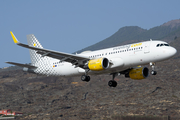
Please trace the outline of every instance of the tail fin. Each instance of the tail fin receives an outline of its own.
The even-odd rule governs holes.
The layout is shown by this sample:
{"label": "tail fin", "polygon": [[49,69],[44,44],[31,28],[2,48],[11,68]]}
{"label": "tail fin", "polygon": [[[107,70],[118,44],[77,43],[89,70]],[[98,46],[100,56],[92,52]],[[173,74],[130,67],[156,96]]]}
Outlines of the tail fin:
{"label": "tail fin", "polygon": [[[30,56],[32,65],[36,65],[34,64],[40,61],[43,61],[49,59],[48,57],[42,57],[42,55],[35,53],[38,51],[32,50],[30,48],[29,52],[30,50]],[[37,39],[33,34],[29,34],[31,35],[27,35],[27,37],[28,45],[31,46],[39,48],[43,48],[39,41]]]}

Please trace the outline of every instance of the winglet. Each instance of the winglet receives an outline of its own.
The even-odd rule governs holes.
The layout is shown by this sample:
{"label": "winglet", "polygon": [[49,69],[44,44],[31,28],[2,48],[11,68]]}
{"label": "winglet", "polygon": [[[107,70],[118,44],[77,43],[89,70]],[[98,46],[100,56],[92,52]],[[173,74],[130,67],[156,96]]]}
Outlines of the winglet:
{"label": "winglet", "polygon": [[19,42],[15,36],[12,32],[11,30],[10,33],[15,44],[16,43],[17,44],[18,42],[19,44]]}

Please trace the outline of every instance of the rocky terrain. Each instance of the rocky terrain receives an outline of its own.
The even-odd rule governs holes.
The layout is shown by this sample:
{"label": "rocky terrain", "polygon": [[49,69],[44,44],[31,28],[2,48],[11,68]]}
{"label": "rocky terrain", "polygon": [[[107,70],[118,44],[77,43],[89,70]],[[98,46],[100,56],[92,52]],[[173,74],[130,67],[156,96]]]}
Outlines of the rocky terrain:
{"label": "rocky terrain", "polygon": [[[156,69],[159,73],[155,76],[150,75],[147,79],[138,81],[136,80],[132,80],[123,76],[119,76],[114,79],[118,82],[118,86],[115,88],[110,88],[107,84],[111,77],[110,75],[91,76],[91,81],[87,83],[80,80],[80,77],[53,77],[41,76],[24,72],[20,70],[16,70],[0,72],[0,109],[11,109],[14,111],[20,111],[24,113],[24,117],[18,117],[18,119],[31,119],[46,120],[53,119],[72,120],[91,119],[95,120],[104,119],[110,119],[118,115],[129,115],[156,116],[170,116],[171,118],[175,117],[180,120],[180,77],[179,78],[180,67],[179,52],[175,57],[171,59],[157,64]],[[175,41],[179,43],[179,40]]]}
{"label": "rocky terrain", "polygon": [[[52,77],[42,76],[34,74],[23,72],[22,70],[18,70],[0,71],[0,109],[11,109],[14,111],[19,111],[24,113],[24,116],[16,118],[18,119],[27,120],[33,119],[38,120],[58,120],[56,119],[65,120],[85,120],[89,119],[94,120],[117,120],[119,116],[131,116],[135,115],[140,116],[169,116],[171,120],[180,119],[180,56],[179,52],[173,58],[156,64],[156,69],[158,73],[155,77],[151,75],[146,79],[142,80],[133,80],[120,75],[114,79],[118,82],[118,86],[115,88],[110,88],[107,84],[109,80],[113,77],[109,75],[91,76],[91,81],[87,83],[80,80],[80,76],[76,77]],[[179,50],[180,38],[176,38],[171,44],[173,46],[178,50]]]}

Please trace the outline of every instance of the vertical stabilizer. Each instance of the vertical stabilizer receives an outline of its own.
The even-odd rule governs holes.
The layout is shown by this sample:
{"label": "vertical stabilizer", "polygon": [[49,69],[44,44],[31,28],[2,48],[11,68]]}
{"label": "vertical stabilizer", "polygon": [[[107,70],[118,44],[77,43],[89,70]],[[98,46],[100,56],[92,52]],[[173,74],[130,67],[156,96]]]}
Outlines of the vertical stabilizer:
{"label": "vertical stabilizer", "polygon": [[[38,51],[32,50],[30,48],[29,52],[30,50],[30,56],[32,65],[36,65],[34,64],[40,61],[43,61],[49,59],[48,57],[41,57],[42,55],[35,53]],[[44,48],[42,46],[37,39],[33,34],[29,34],[31,35],[27,35],[27,37],[28,45],[31,46],[39,48]]]}

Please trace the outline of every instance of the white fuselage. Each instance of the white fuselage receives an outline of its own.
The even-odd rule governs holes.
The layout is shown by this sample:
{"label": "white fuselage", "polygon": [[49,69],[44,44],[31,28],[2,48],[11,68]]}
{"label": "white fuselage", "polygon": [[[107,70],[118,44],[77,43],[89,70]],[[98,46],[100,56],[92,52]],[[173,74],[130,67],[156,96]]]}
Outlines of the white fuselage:
{"label": "white fuselage", "polygon": [[[107,58],[112,64],[108,67],[110,68],[100,71],[89,71],[88,74],[98,74],[111,73],[120,72],[129,68],[131,68],[135,67],[139,65],[149,64],[151,62],[159,62],[170,58],[176,53],[176,49],[170,46],[165,42],[161,41],[146,41],[148,42],[143,42],[131,44],[120,46],[104,49],[90,52],[85,52],[77,55],[85,56],[89,57],[89,59],[103,58]],[[48,75],[63,76],[72,76],[81,75],[85,74],[85,69],[83,69],[72,64],[68,62],[61,61],[57,59],[52,59],[49,61],[47,61],[43,64],[38,62],[34,65],[39,67],[34,71],[36,73]]]}

